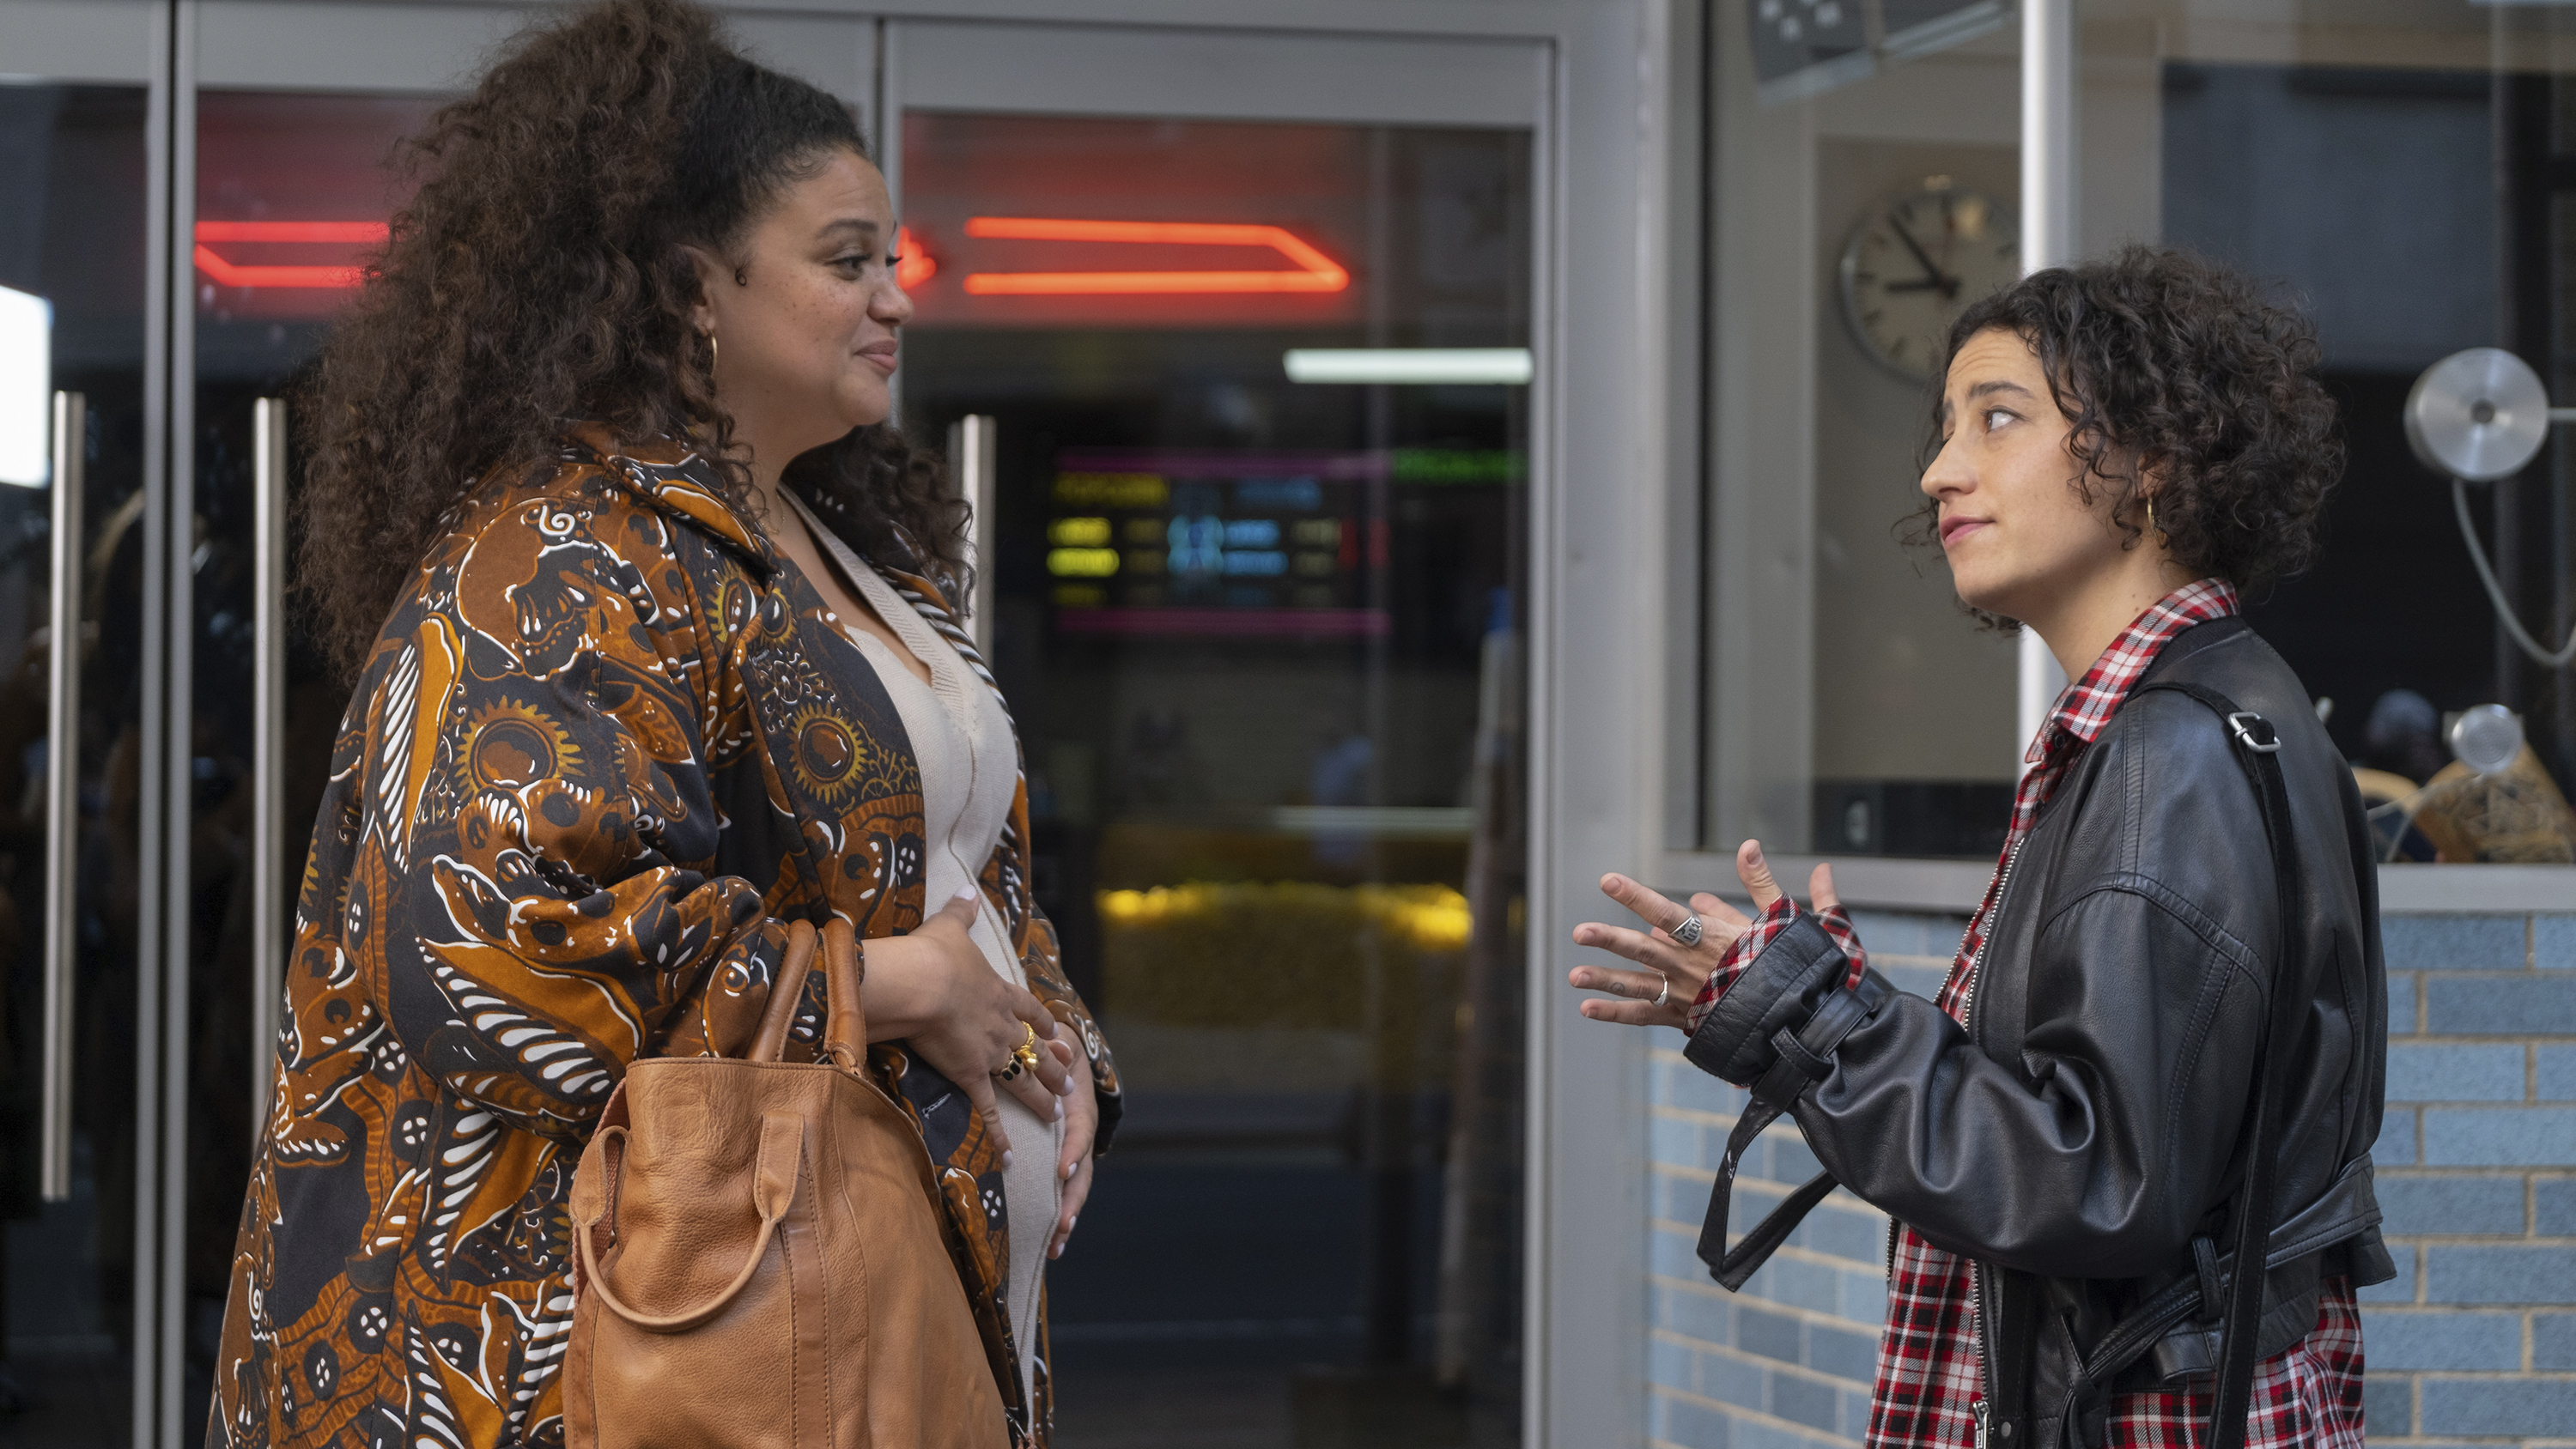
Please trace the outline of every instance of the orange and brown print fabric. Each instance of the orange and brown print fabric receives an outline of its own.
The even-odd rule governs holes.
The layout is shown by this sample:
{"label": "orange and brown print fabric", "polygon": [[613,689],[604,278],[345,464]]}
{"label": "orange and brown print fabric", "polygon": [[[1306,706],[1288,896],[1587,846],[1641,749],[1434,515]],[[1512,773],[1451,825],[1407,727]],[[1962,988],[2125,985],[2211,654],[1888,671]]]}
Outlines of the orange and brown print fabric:
{"label": "orange and brown print fabric", "polygon": [[[640,1056],[739,1051],[759,1020],[791,920],[845,916],[865,939],[907,932],[924,916],[923,809],[918,769],[892,700],[816,593],[725,500],[710,466],[678,445],[622,446],[596,425],[575,426],[553,470],[484,481],[387,622],[340,732],[300,894],[272,1103],[244,1206],[217,1366],[212,1441],[231,1446],[543,1445],[561,1443],[559,1371],[571,1319],[568,1189],[585,1140],[626,1065]],[[1020,1445],[1044,1445],[1051,1415],[1041,1318],[1038,1373],[1024,1386],[1004,1306],[1010,1257],[998,1151],[964,1095],[893,1042],[873,1049],[870,1067],[921,1127],[942,1181],[945,1228]],[[1119,1111],[1117,1075],[1097,1028],[1061,972],[1053,930],[1030,899],[1025,782],[980,884],[1006,923],[1032,988],[1088,1051],[1106,1141]],[[936,628],[962,642],[936,588],[922,577],[889,574]],[[806,981],[791,1054],[811,1058],[823,1007],[820,973]]]}

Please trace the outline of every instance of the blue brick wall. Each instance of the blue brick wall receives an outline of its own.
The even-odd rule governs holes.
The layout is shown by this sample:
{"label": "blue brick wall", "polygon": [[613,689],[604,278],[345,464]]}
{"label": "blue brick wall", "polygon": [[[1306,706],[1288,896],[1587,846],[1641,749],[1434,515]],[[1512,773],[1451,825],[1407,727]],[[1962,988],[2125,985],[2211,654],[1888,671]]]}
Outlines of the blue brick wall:
{"label": "blue brick wall", "polygon": [[[2366,1412],[2371,1445],[2576,1446],[2576,913],[2532,916],[2392,916],[2383,922],[2390,974],[2389,1122],[2374,1152],[2397,1279],[2364,1292]],[[1743,1095],[1690,1067],[1676,1049],[1651,1052],[1649,1442],[1674,1449],[1828,1449],[1861,1443],[1884,1297],[1885,1216],[1837,1191],[1738,1296],[1716,1288],[1692,1252],[1712,1180]],[[1908,991],[1935,993],[1965,922],[1954,916],[1861,912],[1856,922],[1876,964]],[[1816,1167],[1794,1127],[1775,1124],[1745,1158],[1732,1227],[1741,1233]]]}
{"label": "blue brick wall", "polygon": [[[1885,1299],[1886,1216],[1838,1190],[1817,1209],[1740,1295],[1729,1295],[1710,1281],[1694,1250],[1718,1162],[1745,1095],[1691,1067],[1678,1050],[1653,1050],[1651,1071],[1649,1442],[1674,1449],[1820,1449],[1861,1444]],[[1903,988],[1929,997],[1937,991],[1965,924],[1964,919],[1861,911],[1854,920],[1875,966]],[[1731,1228],[1743,1232],[1818,1168],[1794,1126],[1779,1122],[1746,1154],[1735,1190]]]}
{"label": "blue brick wall", "polygon": [[2383,921],[2392,995],[2388,1126],[2374,1154],[2398,1279],[2362,1294],[2371,1444],[2576,1443],[2576,1156],[2576,1051],[2576,914],[2533,916],[2395,916]]}

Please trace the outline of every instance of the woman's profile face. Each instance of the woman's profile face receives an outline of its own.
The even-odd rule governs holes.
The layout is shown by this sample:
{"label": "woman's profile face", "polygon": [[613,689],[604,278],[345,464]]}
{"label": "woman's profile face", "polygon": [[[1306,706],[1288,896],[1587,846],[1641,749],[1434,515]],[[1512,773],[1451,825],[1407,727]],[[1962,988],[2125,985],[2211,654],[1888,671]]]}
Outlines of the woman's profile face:
{"label": "woman's profile face", "polygon": [[1998,328],[1977,333],[1953,357],[1944,383],[1942,448],[1920,481],[1921,490],[1939,505],[1938,535],[1960,599],[1973,607],[2022,621],[2047,613],[2046,602],[2067,597],[2094,574],[2118,563],[2125,539],[2111,521],[2109,489],[2097,489],[2098,502],[2088,503],[2076,485],[2081,465],[2069,449],[2070,421],[2054,403],[2038,358],[2029,344],[2012,331]]}
{"label": "woman's profile face", "polygon": [[835,148],[813,173],[786,186],[752,222],[729,259],[698,255],[704,297],[699,325],[711,329],[717,345],[715,379],[717,398],[736,419],[738,436],[782,455],[761,461],[780,467],[797,454],[886,419],[891,409],[889,380],[897,365],[898,331],[913,307],[894,277],[896,226],[885,181],[877,168],[851,150]]}

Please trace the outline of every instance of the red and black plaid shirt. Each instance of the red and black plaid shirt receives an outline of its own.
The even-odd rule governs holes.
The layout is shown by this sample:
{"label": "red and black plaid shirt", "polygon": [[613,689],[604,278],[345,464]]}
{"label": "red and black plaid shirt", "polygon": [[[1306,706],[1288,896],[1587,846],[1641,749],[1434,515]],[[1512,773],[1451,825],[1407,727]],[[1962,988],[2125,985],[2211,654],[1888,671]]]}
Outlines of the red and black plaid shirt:
{"label": "red and black plaid shirt", "polygon": [[[1966,1449],[1975,1442],[1974,1404],[1982,1395],[1970,1262],[1930,1244],[1908,1228],[1898,1238],[1867,1437],[1871,1449]],[[2236,592],[2222,581],[2202,580],[2176,591],[2147,609],[2058,700],[2030,747],[1997,871],[1968,927],[1937,1004],[1964,1025],[1981,950],[2006,871],[2047,799],[2168,641],[2195,624],[2238,613]],[[2338,1277],[2325,1284],[2317,1326],[2306,1339],[2261,1365],[2253,1388],[2246,1449],[2363,1449],[2361,1328],[2350,1282]],[[2209,1418],[2209,1394],[2131,1393],[2114,1399],[2109,1424],[2108,1449],[2197,1449]],[[1754,956],[1794,918],[1795,906],[1784,896],[1731,948],[1692,1012],[1692,1026]],[[1819,918],[1861,967],[1856,942],[1838,908]]]}

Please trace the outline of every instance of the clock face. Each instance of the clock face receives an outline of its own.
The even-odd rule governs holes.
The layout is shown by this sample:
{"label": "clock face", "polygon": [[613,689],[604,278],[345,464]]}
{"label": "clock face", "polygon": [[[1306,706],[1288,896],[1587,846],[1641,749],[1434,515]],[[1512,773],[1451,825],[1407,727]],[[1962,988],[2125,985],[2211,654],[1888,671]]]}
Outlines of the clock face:
{"label": "clock face", "polygon": [[1952,322],[1966,306],[2019,279],[2018,223],[2011,209],[1979,193],[1932,178],[1923,190],[1896,201],[1864,219],[1851,235],[1839,265],[1846,322],[1873,359],[1914,381],[1928,380]]}

